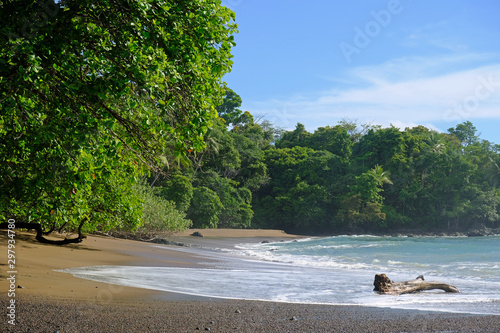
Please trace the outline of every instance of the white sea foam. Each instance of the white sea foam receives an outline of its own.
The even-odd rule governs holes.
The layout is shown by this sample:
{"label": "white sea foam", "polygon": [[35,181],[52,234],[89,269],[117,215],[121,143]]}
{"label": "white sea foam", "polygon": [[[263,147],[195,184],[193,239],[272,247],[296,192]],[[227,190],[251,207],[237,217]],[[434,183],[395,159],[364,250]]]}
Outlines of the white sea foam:
{"label": "white sea foam", "polygon": [[[183,248],[177,248],[176,251],[186,251],[216,258],[216,262],[204,269],[195,268],[102,266],[71,269],[63,271],[82,278],[122,285],[213,297],[324,304],[343,304],[461,312],[489,313],[500,314],[500,268],[499,237],[477,239],[429,238],[388,238],[368,236],[340,236],[322,239],[314,238],[299,241],[262,244],[240,244],[235,249],[218,251]],[[408,280],[424,273],[426,280],[438,280],[455,285],[461,290],[461,294],[449,294],[438,291],[397,297],[376,295],[372,291],[373,276],[377,273],[386,273],[392,280]],[[173,250],[164,247],[165,251]]]}

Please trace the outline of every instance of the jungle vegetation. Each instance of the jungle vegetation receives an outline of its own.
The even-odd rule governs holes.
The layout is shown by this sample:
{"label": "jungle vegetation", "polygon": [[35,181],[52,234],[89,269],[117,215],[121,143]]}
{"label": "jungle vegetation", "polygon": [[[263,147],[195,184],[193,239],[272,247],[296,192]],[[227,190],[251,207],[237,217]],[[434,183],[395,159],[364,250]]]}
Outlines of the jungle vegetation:
{"label": "jungle vegetation", "polygon": [[[168,170],[169,175],[163,183],[155,183],[173,192],[191,193],[181,188],[192,185],[194,198],[203,198],[203,209],[198,199],[186,210],[195,227],[274,228],[309,234],[323,234],[377,232],[387,232],[407,229],[425,231],[463,231],[477,223],[493,228],[500,227],[500,164],[499,145],[480,139],[474,125],[467,120],[442,133],[420,126],[402,130],[392,126],[387,128],[357,123],[351,120],[341,120],[337,125],[321,127],[310,134],[300,122],[293,131],[283,131],[265,120],[258,123],[250,113],[239,110],[241,98],[228,88],[223,105],[218,108],[219,119],[207,133],[205,151],[186,156],[185,167]],[[180,177],[185,181],[181,187],[171,182]],[[167,198],[175,200],[172,194]]]}
{"label": "jungle vegetation", "polygon": [[43,1],[0,1],[0,214],[0,228],[6,228],[8,219],[15,220],[17,227],[36,229],[39,241],[52,231],[74,230],[79,236],[58,243],[79,242],[87,232],[117,230],[136,232],[180,230],[190,227],[205,228],[277,228],[292,232],[319,234],[397,230],[408,228],[422,230],[464,230],[477,222],[492,227],[500,227],[500,146],[480,139],[473,123],[466,121],[442,133],[420,126],[402,130],[395,127],[382,128],[345,119],[334,125],[321,127],[310,133],[299,122],[294,130],[285,131],[241,108],[242,98],[223,83],[223,76],[231,70],[231,50],[237,30],[233,13],[216,0],[108,1]]}

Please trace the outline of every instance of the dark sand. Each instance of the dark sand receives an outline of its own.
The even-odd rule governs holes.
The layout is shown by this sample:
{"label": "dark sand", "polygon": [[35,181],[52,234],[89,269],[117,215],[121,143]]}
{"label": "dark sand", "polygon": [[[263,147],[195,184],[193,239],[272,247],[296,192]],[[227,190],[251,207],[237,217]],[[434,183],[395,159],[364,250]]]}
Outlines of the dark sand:
{"label": "dark sand", "polygon": [[7,328],[6,332],[170,332],[193,332],[202,331],[223,332],[500,332],[500,316],[485,316],[450,314],[343,306],[308,305],[250,301],[220,300],[138,300],[103,302],[79,302],[72,300],[59,300],[39,298],[31,299],[19,297],[18,319],[16,326]]}
{"label": "dark sand", "polygon": [[[193,267],[202,260],[212,260],[184,252],[159,250],[146,243],[102,237],[90,237],[81,244],[62,247],[32,243],[32,235],[25,233],[16,238],[16,285],[22,285],[22,289],[16,289],[16,326],[7,323],[8,285],[5,255],[1,255],[0,288],[0,301],[1,307],[0,332],[195,332],[202,331],[223,332],[500,332],[500,316],[488,316],[411,311],[351,306],[312,305],[252,301],[214,299],[117,286],[76,278],[68,274],[53,271],[57,269],[95,265],[137,265]],[[240,231],[222,230],[205,232],[206,238],[195,238],[186,233],[176,236],[175,240],[184,243],[188,242],[201,247],[213,244],[228,246],[240,242],[283,239],[293,237],[278,231]],[[5,233],[0,233],[0,253],[7,253]]]}

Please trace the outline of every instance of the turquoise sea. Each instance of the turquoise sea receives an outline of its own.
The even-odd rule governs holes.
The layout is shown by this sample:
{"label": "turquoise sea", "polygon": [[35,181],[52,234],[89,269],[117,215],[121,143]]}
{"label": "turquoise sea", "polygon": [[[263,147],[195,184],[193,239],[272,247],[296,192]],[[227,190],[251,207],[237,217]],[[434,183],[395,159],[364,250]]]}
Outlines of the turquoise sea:
{"label": "turquoise sea", "polygon": [[[207,261],[200,258],[200,262],[207,267],[197,268],[131,266],[100,266],[77,268],[63,271],[79,277],[114,284],[213,297],[290,302],[353,305],[500,315],[500,236],[480,237],[383,237],[367,236],[339,236],[323,238],[313,238],[271,243],[244,243],[228,248],[176,248],[153,245],[166,251],[183,251],[214,259]],[[374,274],[383,273],[396,281],[413,279],[422,274],[429,281],[439,281],[454,285],[460,290],[460,294],[452,294],[439,291],[427,291],[415,294],[397,296],[379,295],[372,291]]]}

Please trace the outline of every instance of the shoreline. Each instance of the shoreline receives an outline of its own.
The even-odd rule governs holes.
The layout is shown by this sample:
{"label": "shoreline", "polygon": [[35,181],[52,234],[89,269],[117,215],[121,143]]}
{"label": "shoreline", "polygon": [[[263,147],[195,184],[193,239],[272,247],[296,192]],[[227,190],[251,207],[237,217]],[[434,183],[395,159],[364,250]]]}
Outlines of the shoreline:
{"label": "shoreline", "polygon": [[[102,235],[90,235],[80,244],[68,244],[63,246],[39,243],[35,239],[35,234],[30,232],[20,232],[16,230],[15,242],[16,280],[17,294],[25,294],[34,297],[38,296],[59,299],[91,300],[108,295],[103,290],[109,289],[110,284],[77,278],[68,273],[59,272],[58,270],[89,266],[111,265],[128,266],[172,267],[198,268],[206,266],[199,263],[216,262],[215,259],[184,251],[178,251],[179,246],[162,244],[118,238]],[[239,243],[246,242],[277,241],[285,239],[297,239],[301,236],[289,235],[280,230],[259,230],[205,229],[191,229],[168,237],[176,242],[188,244],[194,249],[210,246],[231,247]],[[165,292],[133,287],[122,287],[119,292],[113,292],[113,297],[117,299],[132,299],[138,297],[147,298]],[[6,256],[8,239],[6,231],[2,230],[0,234],[0,253],[6,254],[0,263],[1,268],[7,268]],[[0,274],[0,291],[8,291],[9,287],[7,269],[1,269]],[[204,233],[206,237],[196,237],[189,235],[197,230]],[[178,299],[183,297],[173,297]]]}
{"label": "shoreline", "polygon": [[[114,332],[118,331],[129,332],[143,331],[164,332],[194,331],[209,328],[218,332],[249,332],[304,331],[315,332],[341,330],[349,332],[375,331],[379,332],[412,331],[495,332],[500,325],[500,316],[483,315],[355,306],[287,303],[217,298],[119,286],[77,278],[70,274],[54,271],[60,269],[101,265],[180,267],[192,268],[204,266],[200,262],[217,262],[212,258],[198,256],[195,252],[176,251],[178,247],[161,245],[162,249],[155,248],[158,244],[100,236],[90,236],[81,243],[61,247],[33,242],[33,234],[16,231],[16,285],[15,298],[17,302],[16,326],[8,325],[12,332],[25,331],[29,328],[42,332]],[[176,241],[190,243],[193,247],[224,246],[230,247],[242,242],[252,242],[292,240],[303,236],[288,235],[280,231],[256,230],[215,230],[201,230],[204,238],[190,236],[195,230],[189,230],[171,237]],[[6,270],[2,269],[0,273],[0,302],[2,306],[2,327],[6,322],[6,305],[9,301],[5,292],[9,289]],[[0,233],[0,252],[7,253],[6,231]],[[2,268],[7,267],[2,259]],[[168,247],[173,251],[164,251]]]}

